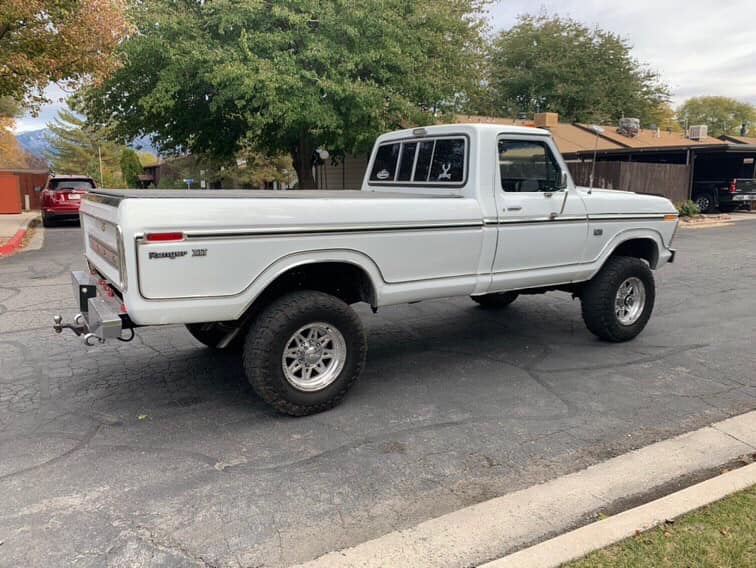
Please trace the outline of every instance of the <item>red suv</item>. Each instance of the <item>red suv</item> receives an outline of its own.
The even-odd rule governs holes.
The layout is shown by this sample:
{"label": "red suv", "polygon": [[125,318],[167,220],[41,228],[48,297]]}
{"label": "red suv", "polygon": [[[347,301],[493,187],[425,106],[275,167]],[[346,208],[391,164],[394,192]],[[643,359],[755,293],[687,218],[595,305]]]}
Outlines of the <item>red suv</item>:
{"label": "red suv", "polygon": [[41,193],[41,203],[43,226],[48,227],[58,220],[79,220],[79,208],[82,196],[92,189],[96,188],[95,180],[87,176],[67,175],[57,175],[49,178],[44,188],[37,188]]}

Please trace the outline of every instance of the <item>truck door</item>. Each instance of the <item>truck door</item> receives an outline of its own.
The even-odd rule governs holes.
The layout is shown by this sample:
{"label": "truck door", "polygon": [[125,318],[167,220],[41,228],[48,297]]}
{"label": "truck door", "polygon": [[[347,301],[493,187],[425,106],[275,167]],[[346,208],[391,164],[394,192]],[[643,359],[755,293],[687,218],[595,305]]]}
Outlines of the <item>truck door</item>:
{"label": "truck door", "polygon": [[540,284],[565,282],[566,275],[579,270],[578,265],[582,260],[588,229],[586,210],[581,197],[567,174],[567,187],[561,187],[562,172],[568,170],[549,137],[539,135],[501,135],[498,140],[498,166],[494,188],[498,213],[498,238],[492,273],[492,288],[528,287],[528,276],[532,277],[537,269]]}

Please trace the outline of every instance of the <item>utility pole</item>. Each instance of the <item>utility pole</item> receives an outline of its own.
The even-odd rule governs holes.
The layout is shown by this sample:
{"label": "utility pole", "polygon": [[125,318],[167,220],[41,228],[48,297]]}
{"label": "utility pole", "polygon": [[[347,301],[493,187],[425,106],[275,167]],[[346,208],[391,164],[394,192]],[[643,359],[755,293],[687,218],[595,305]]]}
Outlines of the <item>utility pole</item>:
{"label": "utility pole", "polygon": [[98,141],[98,156],[99,160],[100,180],[101,184],[100,187],[104,187],[103,167],[102,165],[101,146],[101,145]]}

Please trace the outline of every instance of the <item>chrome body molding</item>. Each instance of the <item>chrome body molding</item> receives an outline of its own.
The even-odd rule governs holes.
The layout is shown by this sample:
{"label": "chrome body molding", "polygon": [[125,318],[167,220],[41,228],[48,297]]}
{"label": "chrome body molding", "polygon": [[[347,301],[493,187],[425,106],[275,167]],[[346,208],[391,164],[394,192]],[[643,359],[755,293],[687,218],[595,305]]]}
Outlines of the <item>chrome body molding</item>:
{"label": "chrome body molding", "polygon": [[484,225],[483,221],[466,221],[450,221],[439,223],[393,224],[392,223],[367,225],[299,226],[259,227],[241,231],[231,230],[196,231],[185,231],[185,239],[206,239],[252,237],[277,236],[305,236],[312,235],[358,233],[437,230],[480,228]]}

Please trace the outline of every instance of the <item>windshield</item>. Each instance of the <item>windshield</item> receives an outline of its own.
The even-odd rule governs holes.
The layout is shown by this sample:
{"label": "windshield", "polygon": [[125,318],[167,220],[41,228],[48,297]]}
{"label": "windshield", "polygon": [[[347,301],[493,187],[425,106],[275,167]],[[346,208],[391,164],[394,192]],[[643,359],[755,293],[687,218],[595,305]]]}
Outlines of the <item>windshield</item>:
{"label": "windshield", "polygon": [[91,180],[87,179],[52,179],[49,184],[49,189],[54,190],[70,189],[79,190],[86,190],[93,189],[95,186]]}

